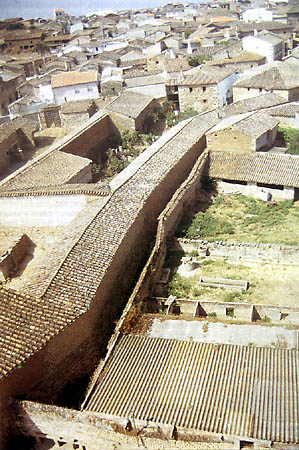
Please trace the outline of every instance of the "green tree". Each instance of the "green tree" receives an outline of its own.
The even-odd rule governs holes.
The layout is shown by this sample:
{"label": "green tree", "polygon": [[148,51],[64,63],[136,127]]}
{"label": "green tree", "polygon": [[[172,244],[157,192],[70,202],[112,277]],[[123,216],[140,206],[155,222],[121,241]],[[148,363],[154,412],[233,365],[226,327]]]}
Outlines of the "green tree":
{"label": "green tree", "polygon": [[199,55],[194,55],[188,59],[189,65],[195,67],[203,64],[207,61],[211,59],[209,56]]}

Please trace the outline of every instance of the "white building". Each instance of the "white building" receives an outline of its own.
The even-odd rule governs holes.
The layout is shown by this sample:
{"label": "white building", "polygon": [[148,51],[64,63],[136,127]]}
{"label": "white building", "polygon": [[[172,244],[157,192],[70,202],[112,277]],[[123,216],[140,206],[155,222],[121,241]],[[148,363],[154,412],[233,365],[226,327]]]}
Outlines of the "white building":
{"label": "white building", "polygon": [[87,99],[93,99],[99,97],[98,83],[98,74],[96,71],[80,72],[72,71],[74,72],[68,72],[53,76],[51,84],[55,103],[60,104],[71,101]]}
{"label": "white building", "polygon": [[255,35],[246,36],[242,38],[242,44],[243,50],[246,50],[250,52],[259,54],[265,56],[267,63],[271,62],[275,60],[282,60],[283,57],[286,56],[288,47],[287,40],[269,31],[264,30],[259,33],[255,32]]}
{"label": "white building", "polygon": [[264,8],[253,8],[246,10],[243,14],[243,21],[248,22],[254,22],[271,21],[273,20],[273,16],[272,11],[267,10]]}

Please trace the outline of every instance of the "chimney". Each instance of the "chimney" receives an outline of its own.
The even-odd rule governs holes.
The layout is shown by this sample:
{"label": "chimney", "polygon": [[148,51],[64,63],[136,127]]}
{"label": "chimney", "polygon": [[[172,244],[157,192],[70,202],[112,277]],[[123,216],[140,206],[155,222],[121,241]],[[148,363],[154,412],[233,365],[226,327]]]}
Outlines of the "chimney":
{"label": "chimney", "polygon": [[254,29],[254,36],[257,36],[257,29]]}

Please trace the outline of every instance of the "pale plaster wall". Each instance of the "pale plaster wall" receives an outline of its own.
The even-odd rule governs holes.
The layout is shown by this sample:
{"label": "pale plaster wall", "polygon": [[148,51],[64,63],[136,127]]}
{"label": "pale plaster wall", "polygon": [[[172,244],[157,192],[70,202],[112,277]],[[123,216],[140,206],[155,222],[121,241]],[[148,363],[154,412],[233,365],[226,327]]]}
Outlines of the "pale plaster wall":
{"label": "pale plaster wall", "polygon": [[0,219],[1,226],[12,226],[29,227],[33,226],[44,227],[55,227],[69,224],[83,209],[86,204],[86,200],[84,195],[63,195],[59,196],[54,196],[18,197],[0,198],[0,206],[2,213]]}
{"label": "pale plaster wall", "polygon": [[98,98],[99,96],[98,86],[98,82],[88,83],[80,84],[72,86],[58,87],[53,89],[53,94],[55,103],[59,105],[63,103],[72,101]]}
{"label": "pale plaster wall", "polygon": [[292,187],[284,186],[283,190],[270,188],[271,187],[260,187],[255,184],[257,183],[247,183],[247,185],[240,184],[236,183],[229,183],[222,180],[217,180],[217,189],[219,193],[241,193],[244,195],[250,196],[254,198],[260,199],[262,191],[270,193],[272,197],[272,200],[278,201],[289,200],[294,200],[295,189]]}

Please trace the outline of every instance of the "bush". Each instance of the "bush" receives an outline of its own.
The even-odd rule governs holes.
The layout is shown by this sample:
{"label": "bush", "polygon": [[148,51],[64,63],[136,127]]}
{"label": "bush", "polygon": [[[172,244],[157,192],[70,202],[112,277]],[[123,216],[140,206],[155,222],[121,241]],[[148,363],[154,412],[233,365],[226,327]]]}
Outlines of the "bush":
{"label": "bush", "polygon": [[192,287],[192,282],[189,280],[183,277],[178,274],[175,274],[171,281],[169,282],[168,287],[168,295],[174,295],[174,296],[183,298],[188,297],[188,295]]}
{"label": "bush", "polygon": [[286,153],[290,154],[299,155],[299,129],[279,127],[278,131],[283,135],[285,142],[287,145],[287,149]]}

